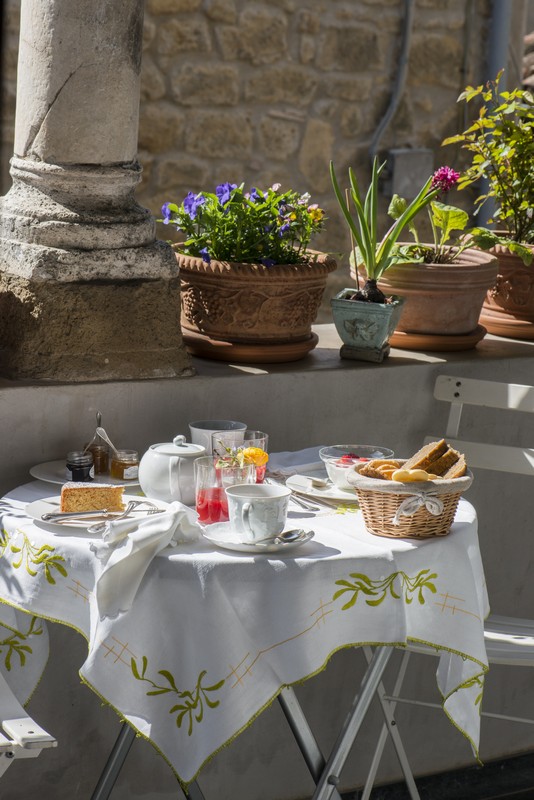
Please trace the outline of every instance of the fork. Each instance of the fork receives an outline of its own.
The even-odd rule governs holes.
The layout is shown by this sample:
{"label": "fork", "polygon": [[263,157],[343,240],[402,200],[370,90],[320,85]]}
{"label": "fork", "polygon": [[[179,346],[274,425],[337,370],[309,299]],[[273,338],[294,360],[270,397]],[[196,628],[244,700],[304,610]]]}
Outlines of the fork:
{"label": "fork", "polygon": [[[130,501],[124,511],[118,516],[114,516],[110,519],[114,521],[120,520],[128,516],[135,508],[143,503],[143,501]],[[90,526],[86,529],[88,533],[95,534],[101,533],[105,530],[107,525],[110,520],[98,523]],[[165,510],[150,504],[152,506],[147,509],[146,515],[148,516],[161,513]]]}

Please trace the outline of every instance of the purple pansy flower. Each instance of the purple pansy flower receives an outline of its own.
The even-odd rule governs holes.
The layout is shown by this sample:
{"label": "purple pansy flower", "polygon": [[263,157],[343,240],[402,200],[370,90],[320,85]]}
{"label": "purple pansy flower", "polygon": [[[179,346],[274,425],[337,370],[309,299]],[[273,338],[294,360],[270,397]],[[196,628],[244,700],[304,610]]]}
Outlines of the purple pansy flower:
{"label": "purple pansy flower", "polygon": [[257,202],[261,200],[262,199],[260,194],[257,189],[254,187],[250,190],[249,199],[253,202]]}
{"label": "purple pansy flower", "polygon": [[261,259],[261,263],[267,267],[271,267],[275,265],[277,263],[272,258],[268,258],[266,257]]}
{"label": "purple pansy flower", "polygon": [[171,212],[169,208],[170,204],[171,203],[167,202],[163,204],[161,208],[161,212],[163,216],[163,224],[169,224],[171,217]]}
{"label": "purple pansy flower", "polygon": [[215,193],[218,198],[221,205],[225,205],[229,201],[230,197],[232,191],[237,188],[237,184],[227,182],[221,184],[216,187]]}
{"label": "purple pansy flower", "polygon": [[431,189],[437,189],[442,192],[446,192],[455,187],[460,176],[458,172],[447,166],[440,167],[433,175],[432,178]]}
{"label": "purple pansy flower", "polygon": [[196,217],[198,208],[205,203],[205,197],[199,192],[196,196],[193,192],[189,192],[185,198],[183,202],[184,210],[190,217],[193,221]]}
{"label": "purple pansy flower", "polygon": [[279,232],[279,236],[282,237],[290,230],[290,227],[289,223],[285,223],[280,227]]}
{"label": "purple pansy flower", "polygon": [[211,260],[211,257],[206,246],[200,250],[200,254],[204,262],[208,263],[209,264]]}

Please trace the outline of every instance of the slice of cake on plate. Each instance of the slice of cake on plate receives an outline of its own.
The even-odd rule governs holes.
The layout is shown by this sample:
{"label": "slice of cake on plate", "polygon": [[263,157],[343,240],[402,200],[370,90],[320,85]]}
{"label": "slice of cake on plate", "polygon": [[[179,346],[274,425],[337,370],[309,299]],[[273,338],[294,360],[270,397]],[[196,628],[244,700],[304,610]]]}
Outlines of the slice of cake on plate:
{"label": "slice of cake on plate", "polygon": [[67,482],[61,488],[60,512],[77,512],[103,510],[112,511],[121,511],[125,508],[122,498],[126,486],[93,483],[73,482]]}

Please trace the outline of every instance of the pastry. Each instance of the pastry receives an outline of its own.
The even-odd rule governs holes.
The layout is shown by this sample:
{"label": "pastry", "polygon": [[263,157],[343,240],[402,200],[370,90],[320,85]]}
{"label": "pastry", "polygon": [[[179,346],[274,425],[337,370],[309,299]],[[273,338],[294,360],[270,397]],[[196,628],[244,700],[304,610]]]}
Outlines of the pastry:
{"label": "pastry", "polygon": [[358,474],[368,477],[380,479],[384,479],[384,476],[381,470],[389,468],[398,469],[400,465],[399,461],[391,459],[373,459],[361,467]]}
{"label": "pastry", "polygon": [[426,469],[446,453],[449,447],[444,438],[436,442],[431,442],[419,450],[409,459],[403,465],[404,469]]}
{"label": "pastry", "polygon": [[467,468],[466,461],[464,455],[460,454],[458,460],[444,473],[440,477],[447,480],[453,479],[461,477],[466,474]]}
{"label": "pastry", "polygon": [[92,511],[96,510],[121,511],[125,508],[122,499],[125,487],[105,484],[77,482],[67,482],[62,486],[61,495],[60,512]]}

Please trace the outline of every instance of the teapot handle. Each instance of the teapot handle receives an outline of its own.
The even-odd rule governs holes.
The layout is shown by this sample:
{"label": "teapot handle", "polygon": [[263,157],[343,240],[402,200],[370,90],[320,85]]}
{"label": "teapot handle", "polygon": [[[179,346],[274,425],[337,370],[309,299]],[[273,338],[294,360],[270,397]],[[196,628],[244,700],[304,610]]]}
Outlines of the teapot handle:
{"label": "teapot handle", "polygon": [[181,499],[180,481],[181,457],[169,457],[169,485],[171,493],[171,497],[175,499]]}

